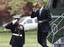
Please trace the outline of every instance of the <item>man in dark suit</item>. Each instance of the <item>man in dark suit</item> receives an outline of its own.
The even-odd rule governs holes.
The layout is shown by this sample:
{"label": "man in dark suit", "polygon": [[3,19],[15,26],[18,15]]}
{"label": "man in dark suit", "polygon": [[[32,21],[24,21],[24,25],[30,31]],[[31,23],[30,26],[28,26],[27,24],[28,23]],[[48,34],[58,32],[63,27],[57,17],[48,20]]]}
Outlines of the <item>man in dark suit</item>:
{"label": "man in dark suit", "polygon": [[[23,25],[19,25],[19,24],[18,20],[13,20],[15,21],[8,23],[9,24],[5,25],[5,28],[10,29],[12,33],[12,36],[10,41],[10,45],[13,47],[23,47],[23,46],[25,42],[25,34]],[[20,26],[21,26],[21,27],[20,28]]]}
{"label": "man in dark suit", "polygon": [[[31,8],[31,11],[27,11],[29,10],[27,9],[24,10],[24,14],[26,14],[26,11],[29,15],[26,16],[30,16],[31,13],[31,18],[37,17],[38,21],[38,33],[37,34],[38,38],[37,38],[40,45],[41,43],[42,47],[48,47],[47,44],[46,40],[48,33],[51,29],[49,23],[51,21],[51,17],[49,9],[44,7],[45,6],[43,2],[42,8],[41,6],[41,9],[35,9],[37,10],[34,9],[33,11],[31,7],[28,7],[28,4],[27,6],[30,10]],[[40,7],[39,6],[39,8],[40,8]],[[29,14],[29,12],[30,12],[30,13]]]}
{"label": "man in dark suit", "polygon": [[51,30],[49,22],[51,21],[51,17],[49,9],[44,7],[44,3],[43,5],[40,9],[35,12],[33,11],[31,16],[32,18],[37,17],[38,21],[38,34],[37,32],[38,40],[39,44],[40,44],[44,47],[48,47],[47,44],[46,39],[49,31]]}

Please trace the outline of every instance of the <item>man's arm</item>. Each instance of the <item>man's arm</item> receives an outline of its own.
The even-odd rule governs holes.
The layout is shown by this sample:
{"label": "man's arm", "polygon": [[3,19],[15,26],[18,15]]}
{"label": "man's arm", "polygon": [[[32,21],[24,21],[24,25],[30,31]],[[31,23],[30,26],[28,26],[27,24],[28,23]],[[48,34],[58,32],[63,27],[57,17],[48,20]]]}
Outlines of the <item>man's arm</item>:
{"label": "man's arm", "polygon": [[10,29],[11,29],[11,27],[12,23],[10,23],[6,25],[5,28]]}
{"label": "man's arm", "polygon": [[37,17],[39,10],[35,11],[33,11],[31,17],[32,18]]}
{"label": "man's arm", "polygon": [[35,12],[32,12],[31,18],[32,18],[36,17]]}
{"label": "man's arm", "polygon": [[46,13],[47,14],[45,14],[47,18],[47,21],[51,21],[51,19],[52,21],[50,12],[47,8]]}

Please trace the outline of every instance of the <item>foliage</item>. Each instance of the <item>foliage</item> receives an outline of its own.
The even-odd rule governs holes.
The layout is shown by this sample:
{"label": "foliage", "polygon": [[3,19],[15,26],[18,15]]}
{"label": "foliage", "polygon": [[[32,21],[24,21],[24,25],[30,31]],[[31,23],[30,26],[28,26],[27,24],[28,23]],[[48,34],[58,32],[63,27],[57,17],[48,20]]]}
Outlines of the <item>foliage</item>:
{"label": "foliage", "polygon": [[11,6],[12,10],[11,12],[14,13],[19,13],[21,8],[24,3],[24,1],[20,0],[13,0],[9,2],[9,6]]}
{"label": "foliage", "polygon": [[[14,13],[18,14],[16,13],[20,13],[24,4],[29,1],[29,2],[33,2],[33,3],[38,1],[39,2],[41,0],[37,1],[39,0],[0,0],[0,8],[1,10],[5,9],[9,6],[13,9],[11,11],[12,15]],[[47,0],[43,0],[41,1],[47,2]]]}
{"label": "foliage", "polygon": [[[9,7],[10,5],[12,9],[11,13],[14,13],[19,14],[21,11],[24,4],[29,1],[34,3],[35,2],[37,1],[35,0],[11,0],[9,3]],[[47,3],[47,0],[44,0],[45,3]]]}
{"label": "foliage", "polygon": [[10,30],[2,27],[0,27],[0,33],[3,32],[1,33],[6,32],[10,32]]}
{"label": "foliage", "polygon": [[[38,44],[37,39],[37,31],[27,31],[29,32],[25,32],[25,43],[24,47],[42,47]],[[0,47],[10,47],[9,43],[11,38],[11,35],[13,34],[9,33],[0,33]],[[51,47],[51,45],[52,44],[48,43],[49,47]]]}

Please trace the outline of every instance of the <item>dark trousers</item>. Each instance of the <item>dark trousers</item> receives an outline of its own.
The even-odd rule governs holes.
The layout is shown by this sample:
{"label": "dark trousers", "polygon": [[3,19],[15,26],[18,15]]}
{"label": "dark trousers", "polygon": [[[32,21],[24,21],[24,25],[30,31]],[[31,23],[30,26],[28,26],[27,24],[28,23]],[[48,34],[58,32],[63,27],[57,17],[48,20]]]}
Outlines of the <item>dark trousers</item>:
{"label": "dark trousers", "polygon": [[48,47],[47,44],[46,40],[48,33],[49,32],[38,32],[38,41],[40,45],[44,47]]}
{"label": "dark trousers", "polygon": [[21,46],[16,46],[18,45],[14,46],[11,47],[23,47],[23,45]]}

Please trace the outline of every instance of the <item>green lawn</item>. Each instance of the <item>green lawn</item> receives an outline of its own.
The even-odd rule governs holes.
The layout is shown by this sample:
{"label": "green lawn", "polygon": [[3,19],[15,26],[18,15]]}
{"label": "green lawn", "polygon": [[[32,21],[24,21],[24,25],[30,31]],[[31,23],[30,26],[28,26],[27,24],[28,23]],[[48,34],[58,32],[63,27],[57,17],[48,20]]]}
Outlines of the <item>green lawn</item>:
{"label": "green lawn", "polygon": [[[37,32],[35,31],[27,31],[29,32],[25,32],[25,43],[24,47],[41,47],[37,42]],[[11,33],[0,33],[0,47],[11,47],[9,44],[10,39],[11,37]],[[50,43],[48,41],[49,46],[51,47]]]}

